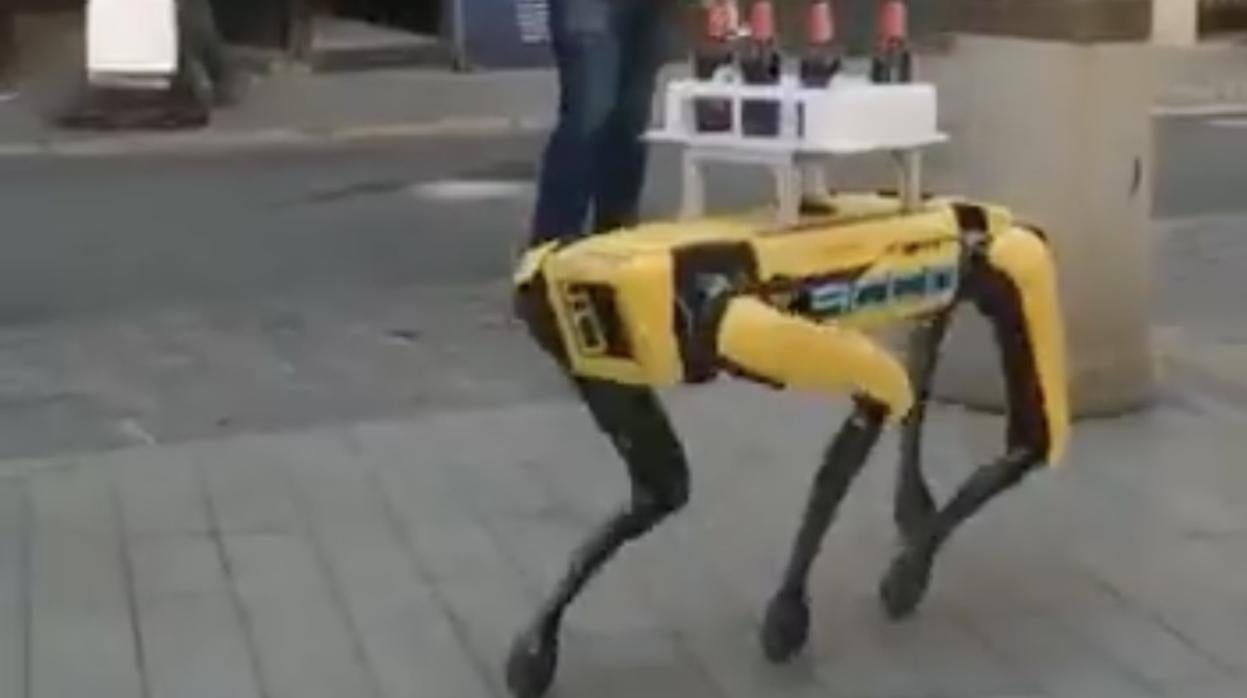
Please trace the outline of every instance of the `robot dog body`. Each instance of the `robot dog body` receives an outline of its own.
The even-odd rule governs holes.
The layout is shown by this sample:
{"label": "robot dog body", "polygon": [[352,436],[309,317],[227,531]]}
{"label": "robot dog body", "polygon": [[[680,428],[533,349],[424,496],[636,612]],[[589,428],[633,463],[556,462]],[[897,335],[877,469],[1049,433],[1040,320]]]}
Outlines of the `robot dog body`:
{"label": "robot dog body", "polygon": [[[509,687],[520,698],[544,694],[556,671],[560,618],[582,588],[624,543],[636,539],[685,505],[690,487],[684,453],[654,392],[654,387],[707,382],[724,373],[782,388],[851,394],[855,408],[824,453],[780,586],[768,606],[760,638],[766,655],[775,662],[788,660],[806,644],[809,619],[806,579],[838,506],[888,421],[901,425],[901,457],[893,511],[904,545],[882,581],[880,592],[885,609],[896,619],[913,612],[927,588],[936,552],[956,527],[1039,465],[1060,462],[1068,432],[1064,343],[1053,263],[1041,233],[1018,224],[1000,207],[950,199],[929,199],[910,212],[888,195],[839,195],[805,206],[798,225],[774,231],[763,217],[712,218],[693,222],[660,222],[529,250],[515,275],[517,309],[533,336],[573,380],[598,426],[609,436],[629,469],[632,498],[576,551],[567,574],[514,645],[506,667]],[[1007,451],[1001,458],[977,469],[943,507],[936,504],[919,466],[922,424],[938,350],[953,310],[962,302],[972,302],[993,325],[1001,353],[1008,398]],[[908,361],[900,360],[869,336],[871,330],[903,322],[914,324]]]}

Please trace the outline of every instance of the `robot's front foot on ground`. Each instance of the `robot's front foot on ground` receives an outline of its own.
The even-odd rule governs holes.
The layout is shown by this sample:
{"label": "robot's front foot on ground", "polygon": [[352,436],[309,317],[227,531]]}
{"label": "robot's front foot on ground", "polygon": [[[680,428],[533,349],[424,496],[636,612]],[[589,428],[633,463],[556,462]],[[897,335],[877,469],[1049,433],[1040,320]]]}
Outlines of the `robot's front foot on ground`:
{"label": "robot's front foot on ground", "polygon": [[795,592],[781,591],[772,598],[767,607],[761,633],[761,642],[764,653],[768,660],[774,663],[784,663],[790,660],[804,648],[808,639],[810,616],[808,601],[803,593]]}
{"label": "robot's front foot on ground", "polygon": [[880,584],[879,593],[883,608],[892,620],[901,620],[912,615],[923,599],[929,586],[934,558],[934,553],[919,547],[907,545],[892,562]]}
{"label": "robot's front foot on ground", "polygon": [[506,681],[511,694],[516,698],[540,698],[545,695],[552,683],[556,672],[558,660],[558,639],[555,633],[543,632],[539,629],[530,629],[517,637],[511,649],[506,666]]}

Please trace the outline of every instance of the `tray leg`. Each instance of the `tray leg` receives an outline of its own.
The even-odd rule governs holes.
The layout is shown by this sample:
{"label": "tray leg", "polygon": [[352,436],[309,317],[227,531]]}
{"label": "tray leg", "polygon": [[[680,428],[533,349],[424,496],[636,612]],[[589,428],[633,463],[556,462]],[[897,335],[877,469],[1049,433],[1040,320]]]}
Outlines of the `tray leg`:
{"label": "tray leg", "polygon": [[789,160],[772,166],[776,182],[777,214],[777,222],[781,227],[795,225],[799,220],[802,189],[802,171],[794,160]]}
{"label": "tray leg", "polygon": [[900,178],[899,189],[903,210],[908,211],[918,210],[922,202],[921,151],[917,149],[910,149],[899,153],[900,165]]}
{"label": "tray leg", "polygon": [[680,217],[684,219],[696,218],[704,215],[705,207],[705,185],[701,162],[687,147],[682,154],[682,176]]}

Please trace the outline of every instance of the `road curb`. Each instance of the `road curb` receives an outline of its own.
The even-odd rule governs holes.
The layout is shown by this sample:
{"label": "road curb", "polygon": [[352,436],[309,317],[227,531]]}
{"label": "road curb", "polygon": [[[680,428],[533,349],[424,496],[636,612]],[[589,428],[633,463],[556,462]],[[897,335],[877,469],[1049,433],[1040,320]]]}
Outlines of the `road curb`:
{"label": "road curb", "polygon": [[[135,132],[78,138],[51,138],[21,142],[0,142],[0,158],[61,157],[109,157],[132,155],[228,153],[256,149],[274,149],[342,145],[387,140],[412,140],[428,138],[481,137],[541,133],[553,126],[553,117],[529,116],[462,116],[418,121],[405,121],[338,127],[307,126],[303,127],[245,130],[210,130],[170,133]],[[1159,118],[1199,118],[1247,115],[1247,101],[1231,103],[1182,104],[1157,104],[1150,109],[1151,116]]]}
{"label": "road curb", "polygon": [[1198,118],[1224,116],[1247,115],[1247,101],[1240,102],[1218,102],[1183,104],[1162,104],[1151,107],[1150,114],[1155,117],[1183,117]]}
{"label": "road curb", "polygon": [[128,155],[175,154],[179,155],[216,154],[253,150],[345,145],[388,140],[413,140],[429,138],[482,137],[537,133],[547,130],[553,122],[543,117],[452,117],[435,120],[385,123],[335,128],[311,127],[229,131],[203,131],[180,133],[138,133],[78,139],[53,139],[20,143],[0,143],[0,158],[59,157],[112,157]]}

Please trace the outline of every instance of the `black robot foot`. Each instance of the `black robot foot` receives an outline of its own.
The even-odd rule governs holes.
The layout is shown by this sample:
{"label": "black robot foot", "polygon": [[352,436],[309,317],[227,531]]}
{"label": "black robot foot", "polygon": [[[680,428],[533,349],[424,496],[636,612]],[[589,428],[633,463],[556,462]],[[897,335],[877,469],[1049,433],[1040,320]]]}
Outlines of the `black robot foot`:
{"label": "black robot foot", "polygon": [[889,617],[895,620],[901,620],[913,614],[925,595],[930,583],[933,557],[928,553],[908,547],[896,557],[881,582],[879,592],[882,604]]}
{"label": "black robot foot", "polygon": [[780,591],[768,604],[761,633],[761,640],[764,653],[768,660],[774,663],[784,663],[792,659],[807,643],[809,631],[809,609],[808,602],[802,593]]}
{"label": "black robot foot", "polygon": [[529,630],[517,637],[511,649],[506,666],[506,681],[511,694],[516,698],[540,698],[545,695],[552,683],[556,670],[558,658],[558,644],[555,636]]}

